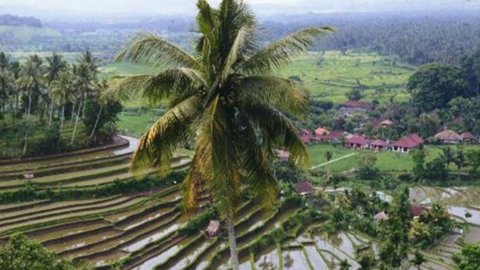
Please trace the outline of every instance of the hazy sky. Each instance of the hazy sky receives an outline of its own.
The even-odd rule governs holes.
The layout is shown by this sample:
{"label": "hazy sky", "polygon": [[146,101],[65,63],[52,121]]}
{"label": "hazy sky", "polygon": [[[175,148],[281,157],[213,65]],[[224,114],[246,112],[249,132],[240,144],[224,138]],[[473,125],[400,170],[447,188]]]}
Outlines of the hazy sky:
{"label": "hazy sky", "polygon": [[[156,14],[182,13],[189,14],[194,12],[196,0],[0,0],[0,13],[14,13],[22,15],[49,16],[47,17],[64,16],[68,14],[98,15],[119,14],[158,13]],[[480,9],[480,0],[245,0],[252,6],[255,11],[262,13],[280,13],[285,12],[292,13],[309,12],[338,12],[411,10],[441,10],[462,9],[467,10],[476,9]],[[209,0],[213,4],[218,3],[220,0]]]}

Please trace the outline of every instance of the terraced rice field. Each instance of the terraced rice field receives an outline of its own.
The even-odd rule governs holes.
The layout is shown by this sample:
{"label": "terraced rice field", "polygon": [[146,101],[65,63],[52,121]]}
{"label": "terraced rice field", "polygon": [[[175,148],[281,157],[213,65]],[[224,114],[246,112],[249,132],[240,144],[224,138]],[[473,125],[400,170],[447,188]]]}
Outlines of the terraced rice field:
{"label": "terraced rice field", "polygon": [[[200,228],[191,236],[182,235],[179,231],[187,222],[181,215],[179,186],[174,185],[143,194],[122,195],[84,200],[53,202],[45,200],[14,204],[0,205],[0,242],[13,233],[20,232],[37,241],[64,258],[88,262],[100,269],[107,269],[117,261],[124,262],[122,269],[136,270],[167,269],[181,270],[228,269],[229,248],[226,237],[208,238]],[[332,235],[313,234],[311,228],[321,224],[307,224],[297,233],[289,232],[287,240],[254,253],[250,248],[258,239],[285,224],[302,209],[288,208],[276,211],[265,211],[253,202],[247,201],[238,209],[235,227],[240,255],[241,269],[315,269],[337,270],[341,262],[347,260],[353,270],[360,267],[357,261],[360,255],[367,253],[378,255],[377,243],[354,232],[345,232]],[[30,180],[41,188],[91,187],[130,177],[127,169],[128,159],[136,143],[134,139],[129,138],[131,146],[125,149],[108,149],[78,157],[71,157],[11,166],[0,166],[0,191],[19,188],[24,183],[23,170],[35,164],[32,170],[36,177]],[[426,205],[441,200],[461,209],[451,208],[452,214],[474,225],[480,218],[480,210],[476,210],[475,205],[462,203],[479,201],[474,200],[480,190],[450,189],[419,187],[411,190],[411,198]],[[459,239],[462,235],[452,234],[444,238],[433,248],[424,252],[428,262],[420,269],[453,269],[451,256],[460,250]],[[466,239],[479,239],[480,221],[462,236]],[[173,167],[182,168],[188,164],[188,156],[180,155]],[[466,209],[472,213],[472,219],[466,219],[461,213]]]}
{"label": "terraced rice field", "polygon": [[[95,186],[107,184],[117,180],[133,178],[128,168],[131,155],[136,148],[137,144],[137,140],[129,137],[124,137],[129,143],[129,147],[115,148],[107,148],[97,151],[73,156],[52,158],[32,161],[15,164],[0,165],[0,192],[5,191],[12,191],[23,187],[28,182],[32,183],[38,188],[42,189],[49,188],[71,188],[75,187],[86,188],[94,188]],[[182,168],[189,164],[189,156],[184,154],[179,154],[174,159],[172,166],[174,168]],[[35,176],[31,179],[26,179],[25,174],[31,173]]]}

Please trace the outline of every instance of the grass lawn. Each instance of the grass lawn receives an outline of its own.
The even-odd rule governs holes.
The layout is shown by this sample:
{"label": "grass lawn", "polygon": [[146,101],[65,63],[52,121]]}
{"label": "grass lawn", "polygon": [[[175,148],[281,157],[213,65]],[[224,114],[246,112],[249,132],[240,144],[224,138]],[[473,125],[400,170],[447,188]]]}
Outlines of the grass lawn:
{"label": "grass lawn", "polygon": [[[361,159],[369,155],[374,155],[377,159],[376,165],[382,172],[393,172],[410,171],[413,167],[413,162],[411,154],[395,153],[390,151],[378,152],[367,150],[352,150],[339,146],[335,146],[327,144],[310,145],[309,148],[313,166],[316,166],[326,162],[325,153],[329,150],[333,155],[332,160],[354,153],[357,154],[345,159],[343,159],[320,168],[317,170],[322,170],[329,169],[336,172],[348,171],[357,167]],[[448,146],[426,146],[427,154],[427,161],[431,161],[438,157],[441,153],[443,148]],[[480,150],[480,145],[465,145],[467,146],[462,146],[465,152],[472,150]],[[451,146],[453,150],[457,150],[460,146]],[[451,170],[456,170],[455,166],[451,165]]]}
{"label": "grass lawn", "polygon": [[155,117],[148,113],[140,113],[137,115],[131,115],[123,114],[119,116],[119,120],[117,126],[118,130],[123,134],[127,134],[134,137],[138,138],[142,136],[154,123],[159,117]]}
{"label": "grass lawn", "polygon": [[[409,100],[409,96],[405,86],[409,78],[414,72],[413,68],[395,61],[389,57],[380,56],[374,53],[356,53],[350,52],[345,55],[338,52],[329,51],[322,55],[313,53],[299,58],[287,67],[279,71],[279,75],[284,77],[299,76],[307,89],[311,91],[313,99],[327,100],[337,103],[344,103],[347,99],[345,94],[360,83],[364,88],[363,92],[367,101],[376,98],[381,102],[389,101],[390,96],[395,96],[395,100],[400,102]],[[375,89],[385,89],[385,93],[376,93]]]}

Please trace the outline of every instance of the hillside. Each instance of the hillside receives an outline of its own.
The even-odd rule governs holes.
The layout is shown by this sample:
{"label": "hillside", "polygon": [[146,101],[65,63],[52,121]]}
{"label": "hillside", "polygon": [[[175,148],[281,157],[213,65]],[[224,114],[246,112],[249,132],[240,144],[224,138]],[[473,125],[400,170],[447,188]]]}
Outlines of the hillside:
{"label": "hillside", "polygon": [[32,17],[21,17],[13,15],[8,14],[4,15],[0,15],[0,44],[4,44],[7,45],[12,43],[21,42],[29,42],[43,38],[56,37],[60,36],[60,33],[53,29],[45,26],[39,19]]}

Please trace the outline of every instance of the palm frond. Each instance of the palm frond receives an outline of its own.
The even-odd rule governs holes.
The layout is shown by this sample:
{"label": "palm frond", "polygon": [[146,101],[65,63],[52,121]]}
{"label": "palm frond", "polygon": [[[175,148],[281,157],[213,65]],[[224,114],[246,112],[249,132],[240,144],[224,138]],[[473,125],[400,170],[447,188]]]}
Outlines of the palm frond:
{"label": "palm frond", "polygon": [[182,49],[157,35],[151,34],[140,34],[135,38],[117,55],[116,60],[119,61],[127,61],[155,66],[167,66],[171,65],[176,67],[180,66],[187,67],[196,67],[198,64],[195,58]]}
{"label": "palm frond", "polygon": [[297,117],[304,117],[308,111],[309,105],[309,96],[307,91],[303,89],[293,81],[273,76],[252,76],[250,77],[241,78],[238,83],[239,99],[246,103],[261,104],[266,104],[284,112],[286,112]]}
{"label": "palm frond", "polygon": [[236,149],[232,143],[233,134],[231,121],[232,117],[230,112],[220,104],[220,98],[218,95],[207,109],[204,118],[200,121],[203,123],[200,129],[198,143],[202,145],[202,150],[200,158],[204,159],[211,160],[211,177],[207,184],[208,189],[216,201],[219,211],[224,217],[231,216],[239,201],[241,191],[239,158]]}
{"label": "palm frond", "polygon": [[150,169],[155,169],[159,175],[166,175],[170,170],[173,153],[177,147],[179,142],[185,140],[189,133],[190,127],[192,123],[199,114],[200,106],[197,97],[190,97],[165,113],[141,138],[137,149],[133,156],[131,164],[131,170],[137,174],[141,174]]}
{"label": "palm frond", "polygon": [[245,48],[248,43],[248,39],[251,35],[252,29],[244,25],[238,32],[234,42],[227,57],[223,68],[222,75],[222,81],[225,81],[233,70],[235,65],[238,61],[242,52]]}
{"label": "palm frond", "polygon": [[[208,174],[210,166],[209,165],[208,159],[200,159],[202,151],[201,150],[196,152],[194,156],[188,173],[184,181],[181,186],[182,194],[182,212],[186,217],[190,217],[198,211],[199,209],[200,196],[205,189],[205,185],[210,176]],[[201,144],[197,147],[203,147]]]}
{"label": "palm frond", "polygon": [[269,155],[269,151],[264,151],[259,143],[255,129],[250,123],[242,123],[241,128],[237,128],[235,132],[235,145],[240,156],[242,171],[248,180],[248,185],[255,198],[260,200],[260,201],[265,208],[269,208],[275,205],[278,195],[278,184],[271,172],[270,165],[271,156]]}
{"label": "palm frond", "polygon": [[277,41],[273,42],[266,47],[258,51],[242,64],[242,70],[249,74],[267,73],[273,69],[280,67],[291,62],[292,58],[301,54],[307,52],[308,47],[312,45],[315,40],[324,35],[335,31],[329,27],[314,27],[301,30]]}
{"label": "palm frond", "polygon": [[290,158],[293,163],[304,169],[310,168],[311,163],[308,150],[305,145],[298,136],[298,131],[286,116],[274,108],[264,105],[258,105],[249,103],[251,104],[242,104],[241,110],[254,125],[258,126],[262,133],[264,142],[271,145],[267,145],[266,150],[271,151],[275,149],[284,149],[290,152]]}

